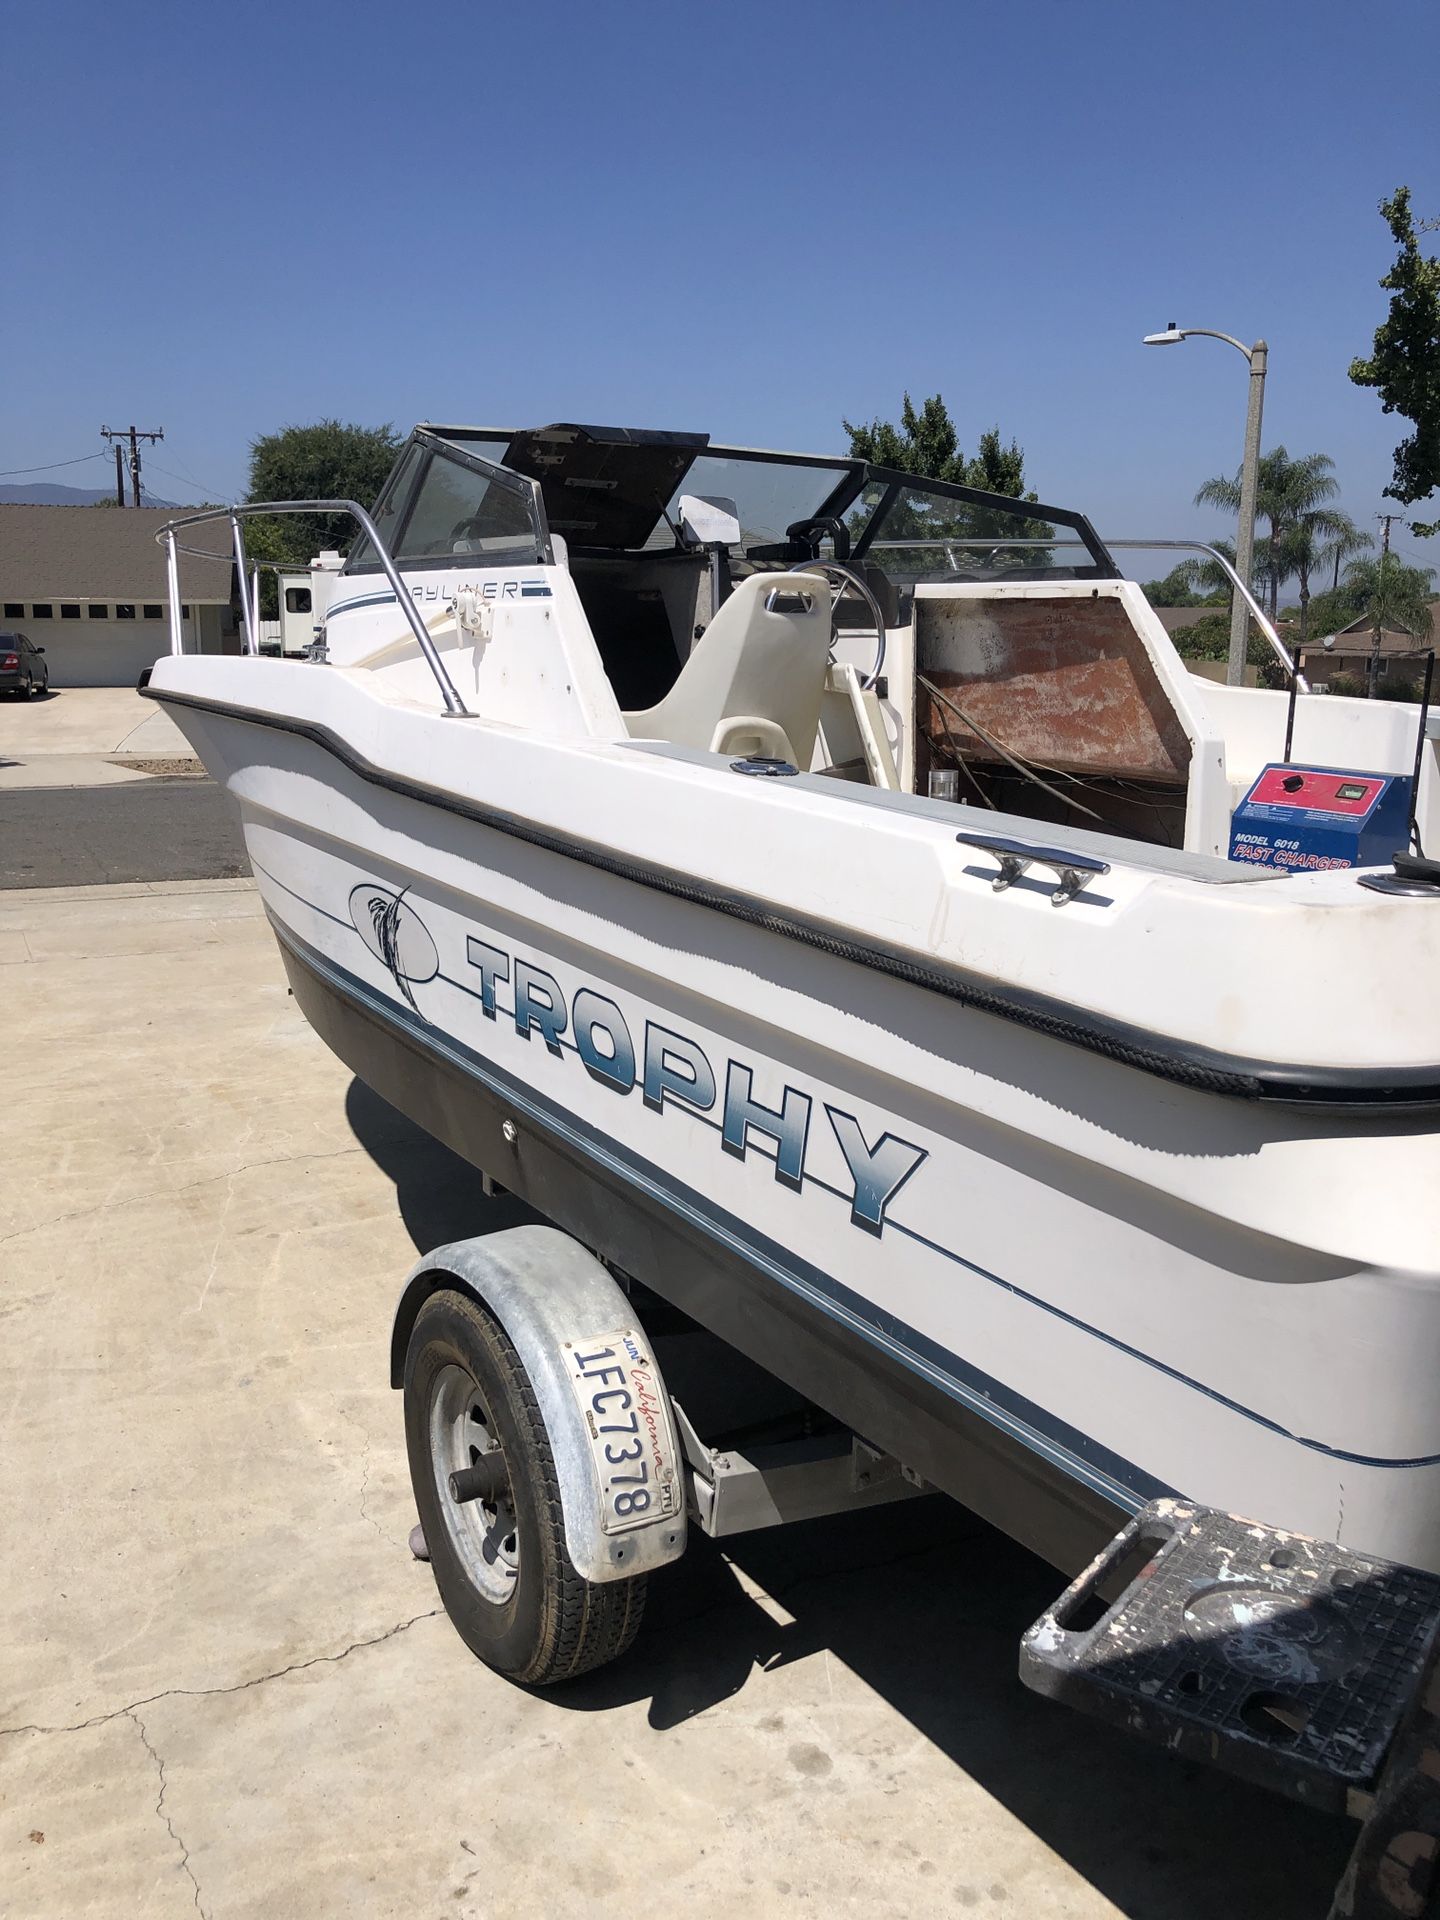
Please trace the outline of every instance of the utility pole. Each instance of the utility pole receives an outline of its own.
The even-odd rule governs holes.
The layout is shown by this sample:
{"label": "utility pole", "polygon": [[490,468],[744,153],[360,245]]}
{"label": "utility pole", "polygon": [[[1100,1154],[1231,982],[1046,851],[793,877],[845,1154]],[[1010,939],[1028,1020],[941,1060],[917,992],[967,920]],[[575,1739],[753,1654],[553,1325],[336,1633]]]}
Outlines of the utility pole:
{"label": "utility pole", "polygon": [[117,439],[113,447],[116,478],[116,504],[123,509],[125,503],[124,473],[123,466],[122,451]]}
{"label": "utility pole", "polygon": [[118,442],[128,439],[130,447],[130,467],[132,498],[131,504],[138,508],[140,504],[140,480],[141,466],[138,442],[143,440],[151,442],[164,441],[163,429],[150,431],[138,430],[133,424],[127,429],[112,430],[102,425],[101,436],[114,443],[117,463],[117,503],[124,506],[123,485],[120,470],[121,451]]}
{"label": "utility pole", "polygon": [[1366,698],[1375,698],[1382,637],[1383,595],[1385,580],[1385,564],[1390,548],[1390,531],[1392,522],[1402,516],[1388,513],[1375,516],[1382,525],[1382,551],[1378,567],[1373,622],[1372,650],[1368,666]]}

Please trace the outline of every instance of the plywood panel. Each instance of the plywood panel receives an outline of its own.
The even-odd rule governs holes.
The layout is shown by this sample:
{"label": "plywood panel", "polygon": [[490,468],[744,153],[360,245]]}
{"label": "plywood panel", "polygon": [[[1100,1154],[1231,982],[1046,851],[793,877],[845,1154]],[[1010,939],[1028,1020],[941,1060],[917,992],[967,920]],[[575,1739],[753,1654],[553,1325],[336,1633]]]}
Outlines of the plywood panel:
{"label": "plywood panel", "polygon": [[[1066,770],[1186,782],[1190,745],[1141,639],[1116,599],[1056,597],[1052,599],[916,600],[918,670],[972,719],[1022,759]],[[949,733],[965,757],[984,762],[1000,758],[982,737],[921,687],[917,689],[917,715],[921,729],[941,741]]]}

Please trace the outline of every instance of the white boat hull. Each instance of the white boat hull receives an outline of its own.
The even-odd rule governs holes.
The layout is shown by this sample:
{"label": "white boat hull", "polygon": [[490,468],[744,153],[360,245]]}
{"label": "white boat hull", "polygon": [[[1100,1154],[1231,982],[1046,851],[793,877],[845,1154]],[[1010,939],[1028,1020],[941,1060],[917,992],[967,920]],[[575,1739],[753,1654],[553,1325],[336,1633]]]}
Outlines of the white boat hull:
{"label": "white boat hull", "polygon": [[497,1179],[930,1479],[1068,1568],[1080,1566],[1126,1511],[1165,1491],[1405,1562],[1440,1569],[1440,1414],[1432,1387],[1440,1348],[1440,1285],[1382,1225],[1371,1236],[1343,1189],[1383,1191],[1388,1168],[1409,1182],[1434,1166],[1430,1122],[1292,1111],[1174,1084],[756,924],[367,779],[316,739],[178,705],[175,715],[240,802],[256,877],[305,1013],[359,1076]]}

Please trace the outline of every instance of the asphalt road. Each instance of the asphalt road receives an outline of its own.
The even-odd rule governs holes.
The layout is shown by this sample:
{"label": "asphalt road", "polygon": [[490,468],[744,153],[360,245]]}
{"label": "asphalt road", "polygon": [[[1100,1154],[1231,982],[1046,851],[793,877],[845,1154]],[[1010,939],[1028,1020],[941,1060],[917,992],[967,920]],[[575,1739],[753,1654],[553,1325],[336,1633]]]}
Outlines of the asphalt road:
{"label": "asphalt road", "polygon": [[93,788],[12,789],[0,792],[0,889],[230,877],[247,873],[238,813],[232,798],[208,779],[154,778],[128,785]]}

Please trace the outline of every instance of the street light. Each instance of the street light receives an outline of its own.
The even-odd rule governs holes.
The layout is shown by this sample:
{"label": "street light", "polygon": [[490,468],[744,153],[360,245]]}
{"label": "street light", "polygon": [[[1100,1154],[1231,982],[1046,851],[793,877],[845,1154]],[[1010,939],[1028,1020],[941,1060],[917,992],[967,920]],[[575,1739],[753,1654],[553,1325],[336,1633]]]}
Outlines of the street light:
{"label": "street light", "polygon": [[[1248,347],[1230,334],[1203,328],[1178,328],[1172,320],[1166,330],[1144,336],[1143,344],[1153,346],[1176,344],[1193,335],[1214,338],[1228,343],[1244,356],[1250,369],[1249,391],[1236,549],[1236,573],[1249,584],[1252,577],[1254,539],[1264,386],[1269,349],[1263,339]],[[1239,594],[1232,595],[1232,614],[1227,679],[1229,685],[1243,685],[1247,651],[1249,614]]]}

